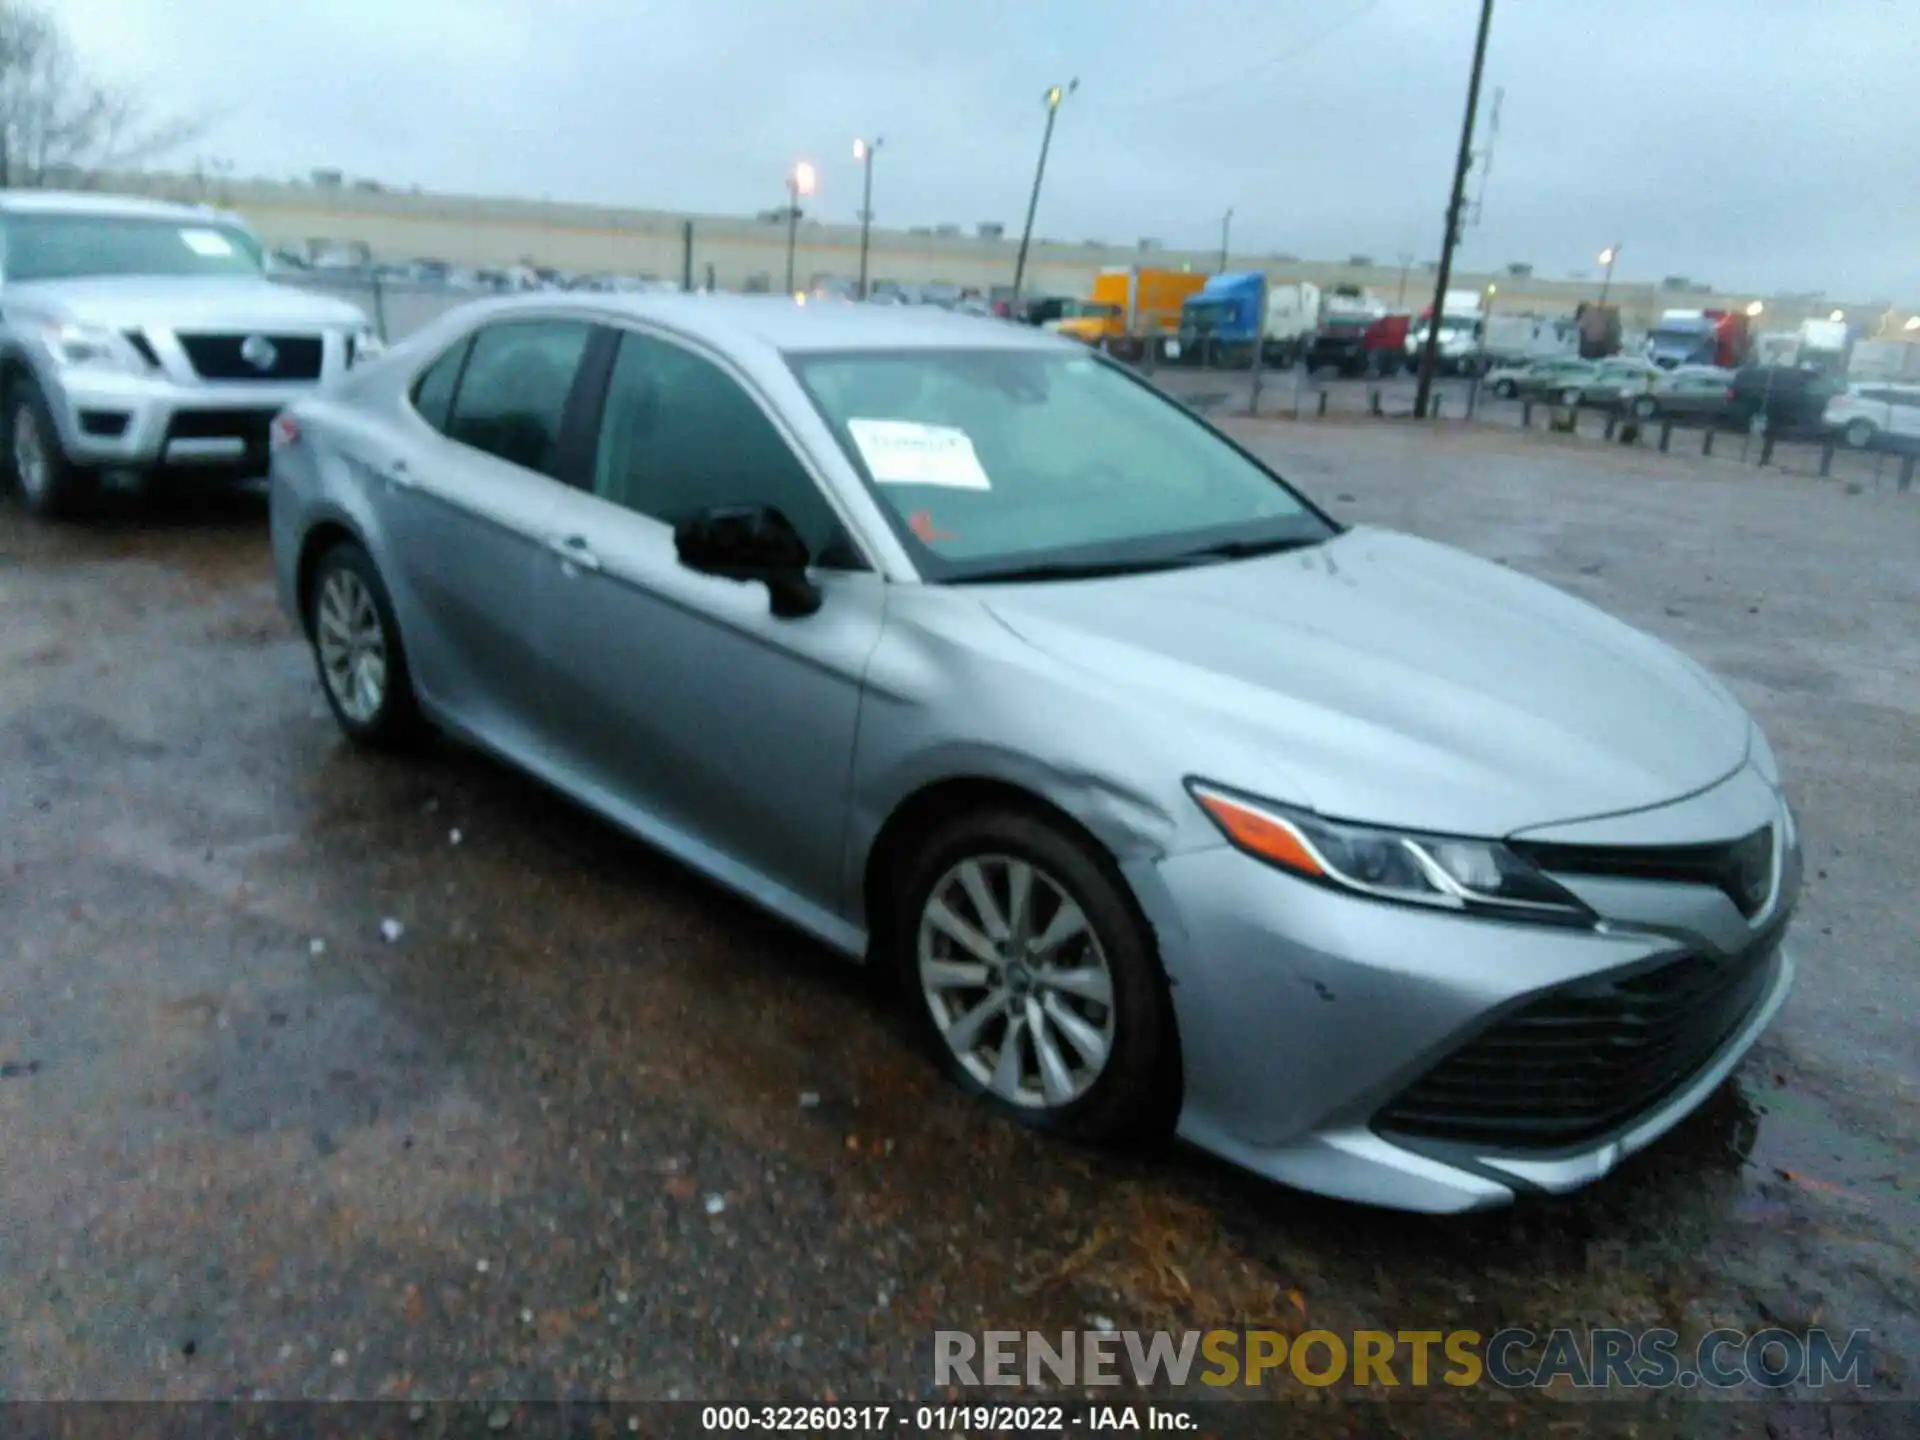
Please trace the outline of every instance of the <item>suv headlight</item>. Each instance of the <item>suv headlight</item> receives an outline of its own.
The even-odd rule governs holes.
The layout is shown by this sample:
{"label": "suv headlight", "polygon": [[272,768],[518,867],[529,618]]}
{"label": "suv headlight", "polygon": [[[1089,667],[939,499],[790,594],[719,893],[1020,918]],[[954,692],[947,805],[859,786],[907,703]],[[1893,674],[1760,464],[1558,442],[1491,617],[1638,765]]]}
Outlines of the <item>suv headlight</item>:
{"label": "suv headlight", "polygon": [[349,368],[368,362],[385,353],[387,346],[377,331],[371,328],[365,328],[348,335],[347,360]]}
{"label": "suv headlight", "polygon": [[1188,790],[1235,848],[1309,881],[1390,901],[1514,920],[1589,926],[1598,918],[1580,900],[1509,847],[1497,841],[1407,832],[1331,821],[1307,812],[1248,797],[1192,780]]}
{"label": "suv headlight", "polygon": [[149,368],[125,336],[109,328],[75,323],[55,323],[45,326],[44,336],[48,349],[57,363],[65,366],[97,368],[138,372]]}

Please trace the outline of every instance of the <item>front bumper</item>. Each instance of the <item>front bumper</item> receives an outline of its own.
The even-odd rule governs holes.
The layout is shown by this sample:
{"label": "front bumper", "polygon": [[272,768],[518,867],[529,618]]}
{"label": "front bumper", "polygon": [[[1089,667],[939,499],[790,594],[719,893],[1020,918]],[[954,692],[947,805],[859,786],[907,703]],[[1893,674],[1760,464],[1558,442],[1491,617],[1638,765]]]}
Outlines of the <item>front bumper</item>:
{"label": "front bumper", "polygon": [[161,466],[214,467],[263,476],[268,466],[267,433],[273,415],[317,390],[317,382],[182,384],[168,378],[77,367],[59,372],[44,390],[66,453],[74,463],[91,467],[143,470]]}
{"label": "front bumper", "polygon": [[[1454,1212],[1500,1205],[1527,1191],[1563,1192],[1590,1182],[1682,1120],[1730,1073],[1772,1019],[1792,985],[1794,962],[1779,944],[1799,889],[1799,851],[1788,826],[1771,906],[1749,922],[1726,895],[1703,885],[1643,880],[1565,880],[1608,920],[1588,930],[1479,919],[1374,901],[1302,882],[1225,846],[1135,863],[1127,871],[1158,937],[1169,976],[1186,1069],[1180,1134],[1193,1143],[1269,1178],[1321,1193],[1411,1211]],[[1586,995],[1678,964],[1739,968],[1739,991],[1723,990],[1674,1069],[1599,1130],[1578,1131],[1578,1143],[1457,1142],[1394,1129],[1393,1117],[1422,1082],[1450,1084],[1448,1067],[1499,1024],[1561,997]],[[1750,769],[1700,797],[1650,813],[1638,843],[1685,844],[1686,811],[1710,816],[1732,836],[1783,811],[1774,790]],[[1618,818],[1595,840],[1618,844]],[[1566,843],[1575,826],[1550,837]]]}

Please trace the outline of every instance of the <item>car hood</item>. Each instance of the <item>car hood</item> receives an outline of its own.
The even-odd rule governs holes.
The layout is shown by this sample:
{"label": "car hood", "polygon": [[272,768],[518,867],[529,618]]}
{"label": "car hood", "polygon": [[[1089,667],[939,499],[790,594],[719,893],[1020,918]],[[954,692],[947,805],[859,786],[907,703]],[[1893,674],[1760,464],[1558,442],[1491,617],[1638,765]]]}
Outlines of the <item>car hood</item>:
{"label": "car hood", "polygon": [[1434,831],[1499,837],[1529,827],[1651,807],[1705,788],[1740,768],[1747,755],[1752,722],[1723,686],[1687,657],[1561,591],[1447,547],[1387,531],[1357,527],[1311,550],[1117,579],[998,587],[982,597],[1000,621],[1028,643],[1163,714],[1188,772],[1337,817]]}
{"label": "car hood", "polygon": [[283,327],[358,327],[369,323],[364,312],[349,302],[267,280],[244,277],[160,277],[124,276],[12,284],[5,287],[4,302],[67,320],[118,329],[142,327],[243,330]]}

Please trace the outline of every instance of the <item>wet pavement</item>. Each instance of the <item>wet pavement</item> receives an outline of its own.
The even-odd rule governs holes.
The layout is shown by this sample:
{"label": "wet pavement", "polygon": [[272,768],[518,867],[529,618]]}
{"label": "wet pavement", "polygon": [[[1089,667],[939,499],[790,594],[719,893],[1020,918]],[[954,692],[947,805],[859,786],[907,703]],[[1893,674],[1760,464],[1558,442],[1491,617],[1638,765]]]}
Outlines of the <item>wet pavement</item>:
{"label": "wet pavement", "polygon": [[[0,1398],[902,1398],[929,1394],[935,1328],[1497,1329],[1504,1325],[1872,1329],[1877,1394],[1913,1398],[1920,1383],[1920,1055],[1911,1032],[1920,970],[1912,881],[1920,839],[1920,499],[1528,436],[1337,423],[1245,425],[1243,433],[1338,514],[1430,534],[1548,578],[1679,644],[1729,678],[1774,736],[1809,838],[1809,884],[1795,934],[1802,979],[1780,1022],[1733,1081],[1675,1135],[1580,1195],[1465,1219],[1405,1218],[1268,1187],[1185,1150],[1117,1156],[1035,1138],[965,1103],[910,1048],[885,996],[851,968],[534,784],[451,745],[403,762],[349,752],[325,711],[305,652],[274,606],[259,499],[160,508],[57,531],[0,508],[0,1357]],[[1439,1434],[1591,1422],[1551,1400],[1402,1414],[1390,1433]],[[1688,1404],[1645,1433],[1756,1434],[1747,1407]],[[1891,1406],[1832,1434],[1911,1433]],[[1652,1418],[1639,1404],[1603,1407],[1623,1426]]]}

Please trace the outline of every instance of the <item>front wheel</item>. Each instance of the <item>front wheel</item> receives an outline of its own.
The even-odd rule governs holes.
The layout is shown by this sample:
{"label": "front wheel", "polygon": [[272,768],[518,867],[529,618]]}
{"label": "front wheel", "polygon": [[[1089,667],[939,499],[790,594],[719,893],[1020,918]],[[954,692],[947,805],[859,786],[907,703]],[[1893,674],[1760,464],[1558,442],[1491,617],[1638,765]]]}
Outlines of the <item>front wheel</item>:
{"label": "front wheel", "polygon": [[424,727],[388,593],[370,556],[355,542],[342,542],[326,552],[314,567],[308,594],[308,627],[323,692],[340,728],[353,743],[373,749],[399,749],[419,739]]}
{"label": "front wheel", "polygon": [[1178,1050],[1170,999],[1148,927],[1111,862],[1091,845],[1043,818],[1014,809],[962,815],[933,834],[905,864],[893,951],[921,1036],[957,1084],[1027,1126],[1098,1141],[1163,1136],[1178,1113]]}
{"label": "front wheel", "polygon": [[1875,428],[1869,421],[1857,419],[1849,423],[1845,428],[1843,433],[1845,441],[1851,448],[1864,449],[1871,445],[1875,437]]}
{"label": "front wheel", "polygon": [[1653,420],[1657,416],[1659,407],[1656,401],[1650,396],[1641,396],[1634,400],[1632,407],[1632,413],[1638,419],[1644,421]]}
{"label": "front wheel", "polygon": [[1569,388],[1562,391],[1560,401],[1563,406],[1570,409],[1579,407],[1582,397],[1582,392],[1575,388]]}
{"label": "front wheel", "polygon": [[1496,396],[1503,399],[1511,399],[1516,397],[1518,393],[1518,387],[1516,383],[1510,380],[1501,380],[1494,384],[1493,391]]}
{"label": "front wheel", "polygon": [[42,519],[69,519],[78,516],[93,497],[93,476],[71,462],[62,447],[56,423],[38,383],[24,375],[13,383],[6,400],[8,431],[7,457],[10,473],[29,512]]}

